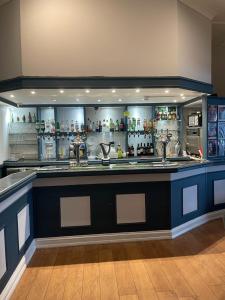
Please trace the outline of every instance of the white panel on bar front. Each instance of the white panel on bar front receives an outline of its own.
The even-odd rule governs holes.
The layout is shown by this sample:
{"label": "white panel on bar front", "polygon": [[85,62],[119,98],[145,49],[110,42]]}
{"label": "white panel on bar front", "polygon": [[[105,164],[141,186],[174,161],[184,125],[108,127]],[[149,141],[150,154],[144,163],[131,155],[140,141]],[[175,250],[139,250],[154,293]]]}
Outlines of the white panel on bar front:
{"label": "white panel on bar front", "polygon": [[19,249],[20,250],[24,245],[27,239],[29,238],[30,234],[30,219],[29,208],[29,204],[27,204],[18,214],[17,216],[18,228]]}
{"label": "white panel on bar front", "polygon": [[183,189],[183,215],[184,215],[197,210],[198,208],[198,189],[197,185],[192,185],[194,186],[190,186]]}
{"label": "white panel on bar front", "polygon": [[224,179],[222,180],[215,180],[214,183],[214,203],[215,205],[225,203],[225,181]]}
{"label": "white panel on bar front", "polygon": [[116,195],[116,204],[117,220],[117,224],[134,223],[146,222],[146,215],[145,198],[145,194],[120,194]]}
{"label": "white panel on bar front", "polygon": [[6,271],[6,261],[5,244],[5,238],[4,229],[3,229],[1,230],[0,231],[0,279],[2,278]]}
{"label": "white panel on bar front", "polygon": [[91,221],[90,202],[90,197],[88,196],[83,196],[81,197],[64,197],[60,198],[61,221],[61,227],[86,226],[91,225]]}

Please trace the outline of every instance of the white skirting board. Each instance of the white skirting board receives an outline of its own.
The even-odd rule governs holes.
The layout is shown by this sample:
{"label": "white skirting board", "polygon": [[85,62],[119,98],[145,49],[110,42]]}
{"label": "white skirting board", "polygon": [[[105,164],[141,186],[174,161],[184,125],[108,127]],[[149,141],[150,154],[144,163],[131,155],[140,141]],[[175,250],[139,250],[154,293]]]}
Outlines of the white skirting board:
{"label": "white skirting board", "polygon": [[73,236],[54,237],[36,239],[36,244],[37,248],[45,248],[58,247],[82,245],[97,244],[101,244],[122,242],[152,240],[168,239],[172,239],[177,237],[209,221],[216,219],[221,218],[225,219],[225,209],[221,210],[208,213],[197,218],[187,222],[170,230],[165,230],[130,232],[103,234]]}
{"label": "white skirting board", "polygon": [[49,238],[43,238],[34,240],[20,262],[3,291],[0,296],[0,300],[8,300],[12,294],[15,288],[34,253],[36,248],[43,248],[60,247],[81,245],[98,244],[124,242],[140,241],[151,240],[172,239],[177,237],[207,222],[215,219],[222,218],[225,220],[225,209],[217,211],[211,212],[183,224],[171,230],[144,231],[140,232],[115,233],[105,234],[88,235],[78,236],[69,236]]}
{"label": "white skirting board", "polygon": [[31,244],[25,254],[20,261],[17,267],[13,273],[10,279],[0,295],[0,300],[9,300],[19,281],[28,264],[32,257],[36,249],[36,245],[34,239]]}

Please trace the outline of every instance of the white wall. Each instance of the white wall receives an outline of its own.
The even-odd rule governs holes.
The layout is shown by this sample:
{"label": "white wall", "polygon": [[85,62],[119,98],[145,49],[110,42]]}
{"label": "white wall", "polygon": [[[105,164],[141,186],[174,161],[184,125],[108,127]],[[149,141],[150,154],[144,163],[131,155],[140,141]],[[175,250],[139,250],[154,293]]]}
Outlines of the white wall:
{"label": "white wall", "polygon": [[0,80],[12,78],[22,75],[21,56],[20,33],[20,5],[19,0],[13,0],[5,4],[0,7]]}
{"label": "white wall", "polygon": [[211,83],[211,37],[212,39],[211,21],[205,17],[182,3],[178,2],[178,56],[179,74],[182,76],[195,79],[201,81]]}
{"label": "white wall", "polygon": [[225,24],[213,24],[213,35],[212,56],[212,79],[214,87],[215,92],[221,97],[225,97]]}
{"label": "white wall", "polygon": [[52,76],[164,76],[177,74],[176,46],[177,32],[177,0],[171,0],[71,0],[21,0],[21,25],[23,75]]}
{"label": "white wall", "polygon": [[0,164],[5,160],[9,158],[8,149],[8,123],[10,119],[10,112],[8,107],[2,106],[0,104]]}

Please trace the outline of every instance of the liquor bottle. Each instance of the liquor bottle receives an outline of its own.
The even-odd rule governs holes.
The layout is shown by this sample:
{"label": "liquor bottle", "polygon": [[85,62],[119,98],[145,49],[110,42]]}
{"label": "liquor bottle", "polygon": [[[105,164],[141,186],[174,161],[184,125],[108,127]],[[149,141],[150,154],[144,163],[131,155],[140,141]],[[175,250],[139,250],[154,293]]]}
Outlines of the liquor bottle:
{"label": "liquor bottle", "polygon": [[123,152],[120,144],[118,144],[117,151],[118,159],[124,158],[123,157]]}
{"label": "liquor bottle", "polygon": [[11,115],[11,123],[14,123],[14,117],[12,112]]}
{"label": "liquor bottle", "polygon": [[144,142],[143,151],[143,156],[146,156],[147,154],[147,148]]}
{"label": "liquor bottle", "polygon": [[124,131],[124,122],[123,118],[121,118],[120,125],[119,124],[119,129],[120,131]]}
{"label": "liquor bottle", "polygon": [[112,119],[110,117],[110,126],[109,124],[110,128],[110,132],[114,132],[114,127],[115,127]]}
{"label": "liquor bottle", "polygon": [[106,132],[106,123],[105,119],[103,119],[102,126],[102,132]]}
{"label": "liquor bottle", "polygon": [[146,155],[150,156],[148,155],[150,155],[150,145],[151,144],[147,143],[146,151]]}
{"label": "liquor bottle", "polygon": [[36,123],[36,115],[37,114],[33,113],[32,118],[32,122],[35,123]]}
{"label": "liquor bottle", "polygon": [[95,131],[97,132],[101,132],[99,130],[99,121],[96,122],[96,127]]}
{"label": "liquor bottle", "polygon": [[95,132],[96,130],[95,122],[93,122],[92,125],[92,131]]}
{"label": "liquor bottle", "polygon": [[110,127],[109,120],[106,120],[106,129],[105,127],[106,132],[110,132]]}
{"label": "liquor bottle", "polygon": [[55,134],[55,123],[54,119],[52,119],[51,124],[51,133]]}
{"label": "liquor bottle", "polygon": [[132,158],[134,155],[134,147],[135,146],[131,145],[130,151]]}
{"label": "liquor bottle", "polygon": [[75,122],[75,132],[79,132],[79,125],[77,119]]}
{"label": "liquor bottle", "polygon": [[137,130],[140,130],[141,124],[140,118],[137,118]]}
{"label": "liquor bottle", "polygon": [[20,119],[18,115],[17,118],[17,122],[20,122]]}
{"label": "liquor bottle", "polygon": [[149,151],[151,156],[154,156],[154,146],[152,142],[150,145],[150,151]]}
{"label": "liquor bottle", "polygon": [[102,132],[102,125],[100,120],[99,123],[99,132]]}
{"label": "liquor bottle", "polygon": [[145,133],[147,130],[147,121],[148,120],[144,119],[143,128]]}
{"label": "liquor bottle", "polygon": [[143,147],[141,142],[140,151],[140,155],[143,155]]}
{"label": "liquor bottle", "polygon": [[119,130],[119,122],[120,121],[116,120],[115,129],[116,132],[120,131]]}
{"label": "liquor bottle", "polygon": [[74,132],[74,128],[75,130],[73,119],[71,122],[70,128],[71,132]]}
{"label": "liquor bottle", "polygon": [[58,122],[56,122],[56,133],[59,134],[60,132],[60,123]]}
{"label": "liquor bottle", "polygon": [[70,131],[69,121],[67,119],[66,124],[66,131],[68,135]]}
{"label": "liquor bottle", "polygon": [[128,146],[128,157],[132,156],[131,155],[131,148],[129,144]]}
{"label": "liquor bottle", "polygon": [[32,117],[30,112],[29,111],[28,118],[28,122],[31,123],[32,123]]}
{"label": "liquor bottle", "polygon": [[128,131],[131,131],[132,129],[132,123],[130,118],[128,118]]}
{"label": "liquor bottle", "polygon": [[24,114],[22,118],[22,119],[24,123],[26,122],[26,118]]}
{"label": "liquor bottle", "polygon": [[141,154],[141,150],[139,144],[137,146],[137,156],[140,156]]}
{"label": "liquor bottle", "polygon": [[65,122],[61,121],[60,128],[60,132],[65,132],[65,128],[64,123]]}
{"label": "liquor bottle", "polygon": [[136,118],[132,118],[132,130],[135,131],[136,129],[136,124],[137,126],[136,122]]}

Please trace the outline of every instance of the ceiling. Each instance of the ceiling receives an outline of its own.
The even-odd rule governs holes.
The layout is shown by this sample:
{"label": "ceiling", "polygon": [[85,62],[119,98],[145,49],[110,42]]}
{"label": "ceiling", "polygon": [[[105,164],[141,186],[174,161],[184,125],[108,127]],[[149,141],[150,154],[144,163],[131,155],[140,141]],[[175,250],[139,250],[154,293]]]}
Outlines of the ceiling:
{"label": "ceiling", "polygon": [[183,3],[190,7],[209,18],[210,19],[214,22],[225,22],[225,0],[179,0]]}
{"label": "ceiling", "polygon": [[144,89],[91,89],[87,90],[83,89],[67,89],[63,90],[55,89],[40,89],[36,90],[24,89],[8,92],[0,93],[0,97],[4,98],[19,105],[53,105],[92,104],[107,104],[146,103],[182,103],[202,95],[202,93],[176,88],[164,89],[166,88],[146,88]]}
{"label": "ceiling", "polygon": [[[200,13],[204,15],[215,22],[225,22],[225,0],[178,0],[181,2],[192,8]],[[12,0],[0,0],[0,6],[10,1]]]}

